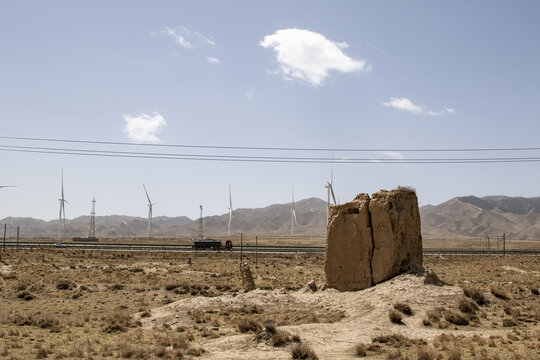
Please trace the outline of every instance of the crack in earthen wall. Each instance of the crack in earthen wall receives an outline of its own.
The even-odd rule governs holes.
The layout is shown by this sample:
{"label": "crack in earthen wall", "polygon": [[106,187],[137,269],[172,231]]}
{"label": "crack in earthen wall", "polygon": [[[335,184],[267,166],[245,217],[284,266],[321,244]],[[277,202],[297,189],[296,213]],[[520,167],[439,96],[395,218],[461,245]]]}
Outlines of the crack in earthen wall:
{"label": "crack in earthen wall", "polygon": [[375,247],[375,242],[373,228],[372,223],[371,212],[369,209],[369,205],[368,207],[367,213],[368,215],[369,223],[369,227],[371,235],[371,242],[372,246],[371,250],[369,254],[369,260],[370,278],[371,282],[370,286],[374,286],[373,275],[373,268],[372,264],[374,255]]}

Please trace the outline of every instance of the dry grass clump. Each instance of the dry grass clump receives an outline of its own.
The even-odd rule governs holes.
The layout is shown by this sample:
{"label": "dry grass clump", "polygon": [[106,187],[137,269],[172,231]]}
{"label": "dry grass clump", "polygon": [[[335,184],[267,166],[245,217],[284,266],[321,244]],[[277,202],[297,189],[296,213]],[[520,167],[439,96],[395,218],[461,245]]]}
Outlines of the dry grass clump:
{"label": "dry grass clump", "polygon": [[135,327],[138,324],[133,322],[131,316],[126,314],[120,313],[114,313],[109,315],[104,318],[104,322],[105,324],[103,328],[103,332],[106,333],[125,332],[129,328]]}
{"label": "dry grass clump", "polygon": [[289,348],[289,353],[291,354],[291,358],[293,359],[316,360],[318,360],[318,358],[311,346],[305,343],[299,342],[294,344]]}
{"label": "dry grass clump", "polygon": [[492,286],[490,288],[491,293],[496,297],[503,300],[508,300],[510,299],[510,295],[503,289],[498,287]]}
{"label": "dry grass clump", "polygon": [[479,305],[487,305],[490,303],[489,302],[483,293],[480,289],[468,287],[464,287],[463,290],[465,296],[472,299],[473,300]]}
{"label": "dry grass clump", "polygon": [[452,324],[462,326],[469,325],[469,321],[466,317],[455,311],[451,310],[446,312],[444,316],[445,320]]}
{"label": "dry grass clump", "polygon": [[67,280],[63,279],[65,280],[61,280],[56,284],[56,288],[59,290],[71,290],[74,286],[74,285],[71,281]]}
{"label": "dry grass clump", "polygon": [[455,348],[448,353],[448,360],[461,360],[462,358],[462,353],[459,349]]}
{"label": "dry grass clump", "polygon": [[298,335],[292,335],[286,331],[277,329],[275,322],[270,320],[265,322],[263,330],[258,332],[255,337],[257,341],[266,341],[267,344],[276,347],[281,347],[286,345],[292,342],[300,342],[300,339]]}
{"label": "dry grass clump", "polygon": [[238,329],[241,333],[254,332],[256,332],[255,333],[261,329],[261,325],[257,321],[250,319],[249,319],[244,318],[239,320],[237,325]]}
{"label": "dry grass clump", "polygon": [[366,346],[362,343],[360,343],[356,345],[355,350],[355,355],[358,357],[366,357],[367,355],[367,351]]}
{"label": "dry grass clump", "polygon": [[504,319],[503,319],[502,323],[504,327],[513,327],[517,325],[516,321],[514,319],[510,318],[506,318]]}
{"label": "dry grass clump", "polygon": [[34,295],[27,291],[23,291],[19,293],[18,292],[17,297],[23,300],[28,301],[33,300],[35,298]]}
{"label": "dry grass clump", "polygon": [[417,360],[434,360],[436,357],[434,353],[422,347],[417,350]]}
{"label": "dry grass clump", "polygon": [[470,300],[464,297],[460,299],[460,301],[458,307],[461,312],[467,314],[475,314],[478,309],[479,309],[477,305],[474,301]]}
{"label": "dry grass clump", "polygon": [[393,305],[395,309],[406,315],[411,316],[413,315],[413,312],[409,305],[408,305],[404,303],[397,303]]}
{"label": "dry grass clump", "polygon": [[403,324],[402,320],[403,318],[402,313],[396,310],[392,309],[389,312],[389,318],[392,323],[399,324]]}

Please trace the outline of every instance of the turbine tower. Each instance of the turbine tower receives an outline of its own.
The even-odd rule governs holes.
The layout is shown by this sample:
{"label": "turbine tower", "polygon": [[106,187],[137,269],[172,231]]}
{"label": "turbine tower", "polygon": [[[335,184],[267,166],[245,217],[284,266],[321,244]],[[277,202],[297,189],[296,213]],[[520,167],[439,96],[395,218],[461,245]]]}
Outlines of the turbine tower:
{"label": "turbine tower", "polygon": [[231,190],[230,183],[229,186],[229,209],[228,207],[229,212],[228,231],[228,235],[230,238],[231,232],[231,224],[233,213],[232,201]]}
{"label": "turbine tower", "polygon": [[[63,170],[62,168],[61,175],[61,198],[58,199],[60,203],[59,215],[58,236],[56,237],[60,238],[62,233],[62,238],[65,234],[66,221],[65,218],[65,203],[69,203],[66,199],[65,201],[64,193],[63,174]],[[63,221],[63,232],[62,229],[62,219]]]}
{"label": "turbine tower", "polygon": [[331,174],[331,178],[329,183],[328,181],[325,187],[327,190],[327,224],[328,226],[329,218],[330,198],[331,197],[332,197],[334,205],[336,205],[336,201],[333,189],[333,152],[332,154]]}
{"label": "turbine tower", "polygon": [[292,190],[292,204],[291,221],[291,236],[294,236],[294,224],[297,224],[294,202],[294,190]]}
{"label": "turbine tower", "polygon": [[148,219],[148,238],[152,237],[151,236],[151,232],[152,216],[152,206],[158,203],[152,203],[146,188],[143,182],[143,187],[145,191],[145,193],[147,197],[149,210]]}
{"label": "turbine tower", "polygon": [[93,198],[92,203],[92,208],[90,226],[89,235],[89,239],[95,239],[95,202],[96,204],[95,198]]}
{"label": "turbine tower", "polygon": [[204,206],[200,205],[200,211],[199,228],[199,239],[204,239],[203,234],[203,207]]}

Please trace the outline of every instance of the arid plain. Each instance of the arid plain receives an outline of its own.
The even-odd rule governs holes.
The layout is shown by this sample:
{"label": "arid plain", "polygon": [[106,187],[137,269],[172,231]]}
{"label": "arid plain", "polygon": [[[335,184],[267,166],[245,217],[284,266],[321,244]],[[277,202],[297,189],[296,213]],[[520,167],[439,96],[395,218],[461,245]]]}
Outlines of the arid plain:
{"label": "arid plain", "polygon": [[[0,284],[3,303],[0,312],[0,357],[10,359],[50,358],[55,359],[106,359],[121,358],[144,359],[176,359],[198,357],[214,359],[282,359],[299,358],[344,359],[362,357],[377,359],[532,359],[540,357],[540,262],[536,256],[426,256],[424,264],[450,285],[440,286],[424,284],[424,276],[406,273],[367,290],[341,293],[334,290],[321,288],[324,283],[324,254],[260,254],[256,265],[254,254],[246,254],[258,289],[247,293],[242,290],[238,253],[135,252],[64,250],[8,250],[2,253]],[[306,285],[313,280],[316,287]]]}

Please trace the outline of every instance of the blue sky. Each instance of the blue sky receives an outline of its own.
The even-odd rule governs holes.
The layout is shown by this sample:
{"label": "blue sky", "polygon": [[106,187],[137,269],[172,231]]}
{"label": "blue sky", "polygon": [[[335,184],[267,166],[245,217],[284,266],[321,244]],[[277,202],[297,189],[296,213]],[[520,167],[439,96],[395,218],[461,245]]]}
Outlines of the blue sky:
{"label": "blue sky", "polygon": [[[427,149],[539,147],[540,121],[540,42],[539,3],[535,1],[344,1],[340,2],[166,1],[0,1],[0,136],[8,136],[164,144],[273,147],[377,149]],[[325,183],[330,177],[330,164],[245,163],[88,157],[0,151],[1,166],[0,185],[18,185],[0,189],[0,217],[29,216],[47,219],[57,218],[61,168],[64,172],[67,218],[89,213],[95,195],[97,215],[121,214],[147,216],[144,182],[154,203],[154,215],[198,217],[199,203],[205,206],[205,215],[227,213],[229,183],[232,187],[234,208],[258,207],[290,201],[292,188],[297,199],[315,196],[326,199]],[[437,154],[429,153],[334,153],[334,189],[342,203],[357,195],[408,184],[416,189],[421,205],[436,204],[455,196],[470,195],[538,196],[539,162],[480,164],[339,163],[343,157],[374,158],[540,156],[539,151],[511,153],[502,152]],[[225,150],[155,149],[148,147],[93,146],[100,150],[167,151],[228,155],[240,153]],[[331,156],[329,152],[265,152],[252,150],[241,155]],[[69,147],[74,145],[0,139],[0,145]]]}

